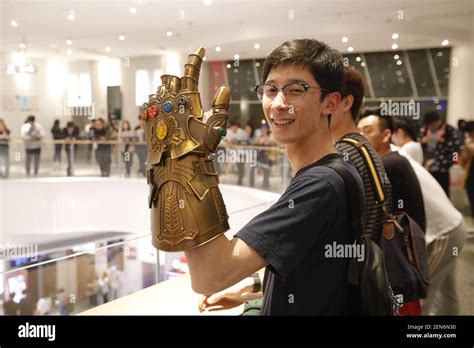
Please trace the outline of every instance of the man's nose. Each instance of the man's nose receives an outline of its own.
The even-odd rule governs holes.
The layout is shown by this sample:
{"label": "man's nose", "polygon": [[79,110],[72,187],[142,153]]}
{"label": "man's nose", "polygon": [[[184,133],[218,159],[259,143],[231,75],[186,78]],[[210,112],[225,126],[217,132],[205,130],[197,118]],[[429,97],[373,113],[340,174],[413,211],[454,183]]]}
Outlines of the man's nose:
{"label": "man's nose", "polygon": [[282,91],[279,91],[275,98],[273,99],[272,104],[272,108],[279,109],[289,108],[287,107],[289,106],[284,96]]}

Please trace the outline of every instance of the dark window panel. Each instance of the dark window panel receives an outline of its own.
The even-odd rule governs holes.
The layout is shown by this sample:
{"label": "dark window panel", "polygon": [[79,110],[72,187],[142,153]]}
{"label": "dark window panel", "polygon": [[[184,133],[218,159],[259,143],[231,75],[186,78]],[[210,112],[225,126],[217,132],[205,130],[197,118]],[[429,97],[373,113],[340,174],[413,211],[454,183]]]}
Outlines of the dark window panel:
{"label": "dark window panel", "polygon": [[420,97],[427,96],[435,96],[437,95],[433,81],[433,77],[429,68],[429,63],[425,48],[419,50],[411,50],[407,51],[410,61],[417,90]]}
{"label": "dark window panel", "polygon": [[434,48],[429,50],[432,57],[438,81],[439,89],[440,87],[441,96],[448,96],[448,87],[450,67],[450,60],[451,50],[448,46],[443,48]]}
{"label": "dark window panel", "polygon": [[393,51],[391,52],[385,52],[367,53],[365,54],[367,66],[371,79],[374,90],[375,97],[408,97],[413,96],[413,92],[410,83],[406,67],[406,63],[402,51]]}

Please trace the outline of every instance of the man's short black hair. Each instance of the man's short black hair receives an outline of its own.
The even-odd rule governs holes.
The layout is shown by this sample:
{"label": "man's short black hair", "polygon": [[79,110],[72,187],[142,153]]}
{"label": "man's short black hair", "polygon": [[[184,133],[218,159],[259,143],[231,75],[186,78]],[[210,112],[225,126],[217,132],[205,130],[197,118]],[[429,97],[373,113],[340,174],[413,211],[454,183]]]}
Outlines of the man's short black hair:
{"label": "man's short black hair", "polygon": [[438,112],[434,111],[432,111],[425,114],[423,119],[423,123],[425,126],[437,121],[441,119],[441,117]]}
{"label": "man's short black hair", "polygon": [[341,97],[344,98],[352,94],[354,100],[350,110],[353,120],[356,121],[363,101],[365,90],[365,83],[363,75],[352,66],[345,68],[344,81],[341,93]]}
{"label": "man's short black hair", "polygon": [[415,128],[410,124],[407,121],[399,119],[396,119],[394,123],[394,131],[398,131],[396,130],[401,129],[414,141],[416,141],[417,138]]}
{"label": "man's short black hair", "polygon": [[295,39],[287,41],[272,51],[265,61],[263,69],[263,81],[266,81],[271,70],[276,67],[286,65],[295,64],[309,69],[320,87],[328,91],[321,91],[321,102],[328,92],[337,92],[341,92],[344,78],[344,68],[342,55],[336,50],[331,48],[325,43],[312,39]]}
{"label": "man's short black hair", "polygon": [[377,116],[379,120],[380,131],[382,132],[386,129],[389,129],[393,134],[394,130],[394,122],[392,118],[392,116],[388,116],[388,115],[385,116],[381,114],[381,108],[377,107],[378,108],[365,108],[361,113],[359,117],[359,121],[364,118],[368,117],[369,116]]}
{"label": "man's short black hair", "polygon": [[27,122],[34,122],[35,120],[35,116],[33,115],[29,115],[27,118]]}

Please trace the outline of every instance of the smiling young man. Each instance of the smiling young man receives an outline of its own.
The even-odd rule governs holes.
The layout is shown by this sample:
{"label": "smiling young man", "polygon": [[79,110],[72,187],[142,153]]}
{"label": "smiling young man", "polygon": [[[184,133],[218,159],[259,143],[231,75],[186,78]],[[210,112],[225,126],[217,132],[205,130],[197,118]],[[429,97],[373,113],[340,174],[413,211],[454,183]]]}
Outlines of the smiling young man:
{"label": "smiling young man", "polygon": [[274,50],[267,58],[264,65],[263,79],[265,83],[256,89],[275,141],[286,146],[286,151],[294,176],[286,190],[274,205],[253,219],[236,234],[230,242],[223,234],[203,246],[186,251],[193,289],[201,294],[212,294],[229,287],[265,266],[264,292],[262,315],[306,314],[325,315],[353,314],[355,310],[354,291],[347,282],[349,257],[330,258],[325,256],[328,245],[351,245],[356,238],[350,228],[348,205],[344,183],[334,170],[325,165],[337,163],[344,165],[356,179],[360,195],[360,204],[364,205],[363,186],[359,174],[342,159],[333,145],[329,127],[330,117],[339,104],[344,72],[342,55],[321,42],[309,39],[287,41]]}

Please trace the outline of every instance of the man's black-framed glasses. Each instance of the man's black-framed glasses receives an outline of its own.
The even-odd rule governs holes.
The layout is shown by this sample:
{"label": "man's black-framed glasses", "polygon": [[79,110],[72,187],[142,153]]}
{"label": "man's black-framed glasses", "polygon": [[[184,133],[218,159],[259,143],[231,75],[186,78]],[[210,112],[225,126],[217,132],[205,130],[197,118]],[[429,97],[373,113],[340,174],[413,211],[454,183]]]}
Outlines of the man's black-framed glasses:
{"label": "man's black-framed glasses", "polygon": [[306,92],[309,88],[313,88],[328,92],[329,91],[321,87],[309,86],[301,82],[296,82],[285,85],[281,88],[277,88],[277,87],[270,84],[262,84],[255,87],[255,90],[260,101],[264,102],[263,103],[272,101],[278,94],[281,89],[286,102],[292,104],[297,103],[303,99]]}

